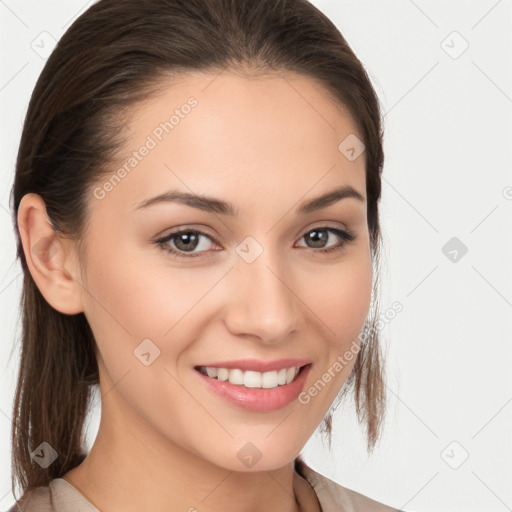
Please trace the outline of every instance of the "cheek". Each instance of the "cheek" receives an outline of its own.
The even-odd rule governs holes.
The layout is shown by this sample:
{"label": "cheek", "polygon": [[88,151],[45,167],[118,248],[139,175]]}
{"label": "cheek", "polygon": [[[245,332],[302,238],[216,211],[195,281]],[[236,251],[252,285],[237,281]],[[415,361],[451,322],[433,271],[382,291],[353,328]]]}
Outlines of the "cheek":
{"label": "cheek", "polygon": [[315,286],[309,288],[313,290],[306,302],[311,305],[312,309],[325,324],[327,334],[338,349],[357,338],[361,331],[369,311],[372,287],[372,272],[370,254],[362,253],[348,260],[326,268],[323,272],[315,273]]}
{"label": "cheek", "polygon": [[87,285],[89,293],[86,308],[86,315],[97,343],[102,364],[106,372],[105,376],[107,386],[120,382],[116,387],[133,408],[148,419],[154,411],[170,407],[188,414],[198,414],[197,407],[174,379],[176,364],[194,338],[190,330],[194,319],[195,308],[215,282],[214,275],[204,279],[190,279],[191,273],[179,269],[148,262],[152,258],[144,257],[132,248],[131,251],[122,251],[118,245],[94,252],[88,260]]}
{"label": "cheek", "polygon": [[326,267],[320,272],[315,272],[316,286],[312,287],[310,282],[308,289],[313,290],[304,301],[311,306],[311,320],[315,325],[315,331],[322,333],[322,350],[318,350],[319,358],[315,371],[311,374],[307,385],[299,397],[299,403],[307,407],[310,427],[314,430],[338,395],[356,362],[360,343],[360,336],[370,308],[372,285],[372,270],[370,253],[353,251],[350,256],[338,264]]}
{"label": "cheek", "polygon": [[155,249],[136,250],[132,247],[123,250],[120,244],[111,245],[90,255],[87,264],[87,283],[86,314],[106,363],[111,360],[120,360],[122,351],[125,365],[133,360],[133,351],[147,337],[157,346],[161,353],[176,357],[190,341],[190,337],[183,334],[191,325],[201,307],[201,299],[205,297],[223,272],[199,268],[191,269],[182,269],[165,264],[165,258]]}

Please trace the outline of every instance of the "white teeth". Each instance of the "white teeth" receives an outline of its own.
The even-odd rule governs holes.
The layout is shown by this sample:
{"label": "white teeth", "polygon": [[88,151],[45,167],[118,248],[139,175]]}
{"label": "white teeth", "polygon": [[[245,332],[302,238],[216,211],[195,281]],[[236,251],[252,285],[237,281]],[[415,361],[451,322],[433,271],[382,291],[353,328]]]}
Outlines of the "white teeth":
{"label": "white teeth", "polygon": [[236,385],[241,385],[250,388],[275,388],[290,383],[300,371],[300,367],[295,367],[285,368],[278,371],[271,371],[262,373],[255,371],[243,371],[239,369],[232,369],[209,367],[202,367],[210,378],[216,378],[221,381],[229,381],[229,383]]}
{"label": "white teeth", "polygon": [[[227,369],[223,368],[219,368],[218,370],[218,374],[217,376],[218,380],[223,381],[227,381],[229,377],[229,372]],[[208,366],[207,369],[208,371]]]}
{"label": "white teeth", "polygon": [[[249,371],[241,372],[243,376],[243,384],[245,387],[258,388],[262,387],[262,374],[258,372],[254,371]],[[231,371],[237,371],[236,369]]]}
{"label": "white teeth", "polygon": [[207,367],[206,369],[208,376],[213,378],[216,377],[217,377],[218,371],[218,369],[214,367]]}
{"label": "white teeth", "polygon": [[[262,388],[271,388],[276,387],[276,383],[279,384],[278,373],[277,371],[272,371],[270,372],[266,372],[262,374],[261,375],[261,380],[260,378]],[[286,379],[285,382],[286,384]]]}
{"label": "white teeth", "polygon": [[244,383],[244,372],[238,369],[233,369],[229,371],[229,382],[232,384],[239,385],[243,385]]}

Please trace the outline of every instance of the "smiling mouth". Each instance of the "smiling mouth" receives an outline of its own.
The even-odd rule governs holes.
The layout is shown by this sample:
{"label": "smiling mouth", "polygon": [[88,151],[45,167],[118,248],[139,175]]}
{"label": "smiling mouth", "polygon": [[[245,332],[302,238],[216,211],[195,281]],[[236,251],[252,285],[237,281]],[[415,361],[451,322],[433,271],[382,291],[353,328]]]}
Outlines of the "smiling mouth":
{"label": "smiling mouth", "polygon": [[295,366],[267,372],[245,371],[238,369],[218,368],[214,367],[196,366],[195,370],[206,376],[215,380],[224,381],[232,384],[249,388],[262,388],[269,389],[284,386],[291,383],[311,363],[301,366]]}

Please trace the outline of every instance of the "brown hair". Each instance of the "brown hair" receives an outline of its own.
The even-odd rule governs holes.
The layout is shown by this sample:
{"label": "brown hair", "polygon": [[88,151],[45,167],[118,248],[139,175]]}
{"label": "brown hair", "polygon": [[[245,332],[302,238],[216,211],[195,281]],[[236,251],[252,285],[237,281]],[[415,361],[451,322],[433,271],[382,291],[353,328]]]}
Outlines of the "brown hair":
{"label": "brown hair", "polygon": [[[121,115],[157,90],[163,78],[190,71],[245,70],[251,73],[290,71],[318,80],[332,97],[348,110],[355,121],[365,144],[368,225],[374,271],[372,310],[365,324],[367,336],[359,351],[355,365],[338,398],[344,397],[353,387],[358,420],[366,423],[368,452],[372,450],[380,434],[385,398],[378,333],[376,328],[380,233],[378,209],[383,161],[381,118],[378,100],[363,66],[333,23],[306,0],[100,0],[79,17],[64,34],[47,61],[32,93],[22,132],[12,193],[14,226],[17,239],[17,252],[24,275],[21,300],[22,320],[21,358],[13,408],[12,437],[12,491],[17,482],[25,492],[63,475],[84,460],[83,426],[90,404],[92,388],[99,383],[95,340],[84,314],[64,315],[52,308],[43,297],[28,270],[19,234],[17,215],[21,198],[28,193],[38,193],[46,204],[47,214],[55,231],[76,241],[79,257],[83,255],[81,243],[88,225],[88,201],[91,185],[99,180],[121,144]],[[34,462],[29,454],[45,441],[57,451],[58,457],[47,469]],[[331,413],[324,418],[324,426],[330,437]]]}

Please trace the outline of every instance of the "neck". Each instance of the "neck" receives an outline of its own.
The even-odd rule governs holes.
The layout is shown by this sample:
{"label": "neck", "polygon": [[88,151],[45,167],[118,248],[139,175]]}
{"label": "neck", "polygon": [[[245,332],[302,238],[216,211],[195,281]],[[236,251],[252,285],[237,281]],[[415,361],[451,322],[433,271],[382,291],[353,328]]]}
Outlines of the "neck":
{"label": "neck", "polygon": [[[170,442],[155,431],[149,431],[147,423],[136,417],[127,415],[127,411],[110,416],[108,407],[103,407],[100,427],[94,443],[88,455],[81,464],[67,473],[64,478],[100,511],[107,512],[121,509],[126,512],[139,511],[144,509],[159,512],[175,510],[210,512],[235,512],[305,512],[320,511],[316,495],[306,480],[295,471],[293,461],[280,468],[271,470],[237,472],[218,466]],[[123,425],[116,425],[115,418],[124,418]]]}

